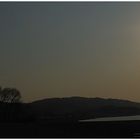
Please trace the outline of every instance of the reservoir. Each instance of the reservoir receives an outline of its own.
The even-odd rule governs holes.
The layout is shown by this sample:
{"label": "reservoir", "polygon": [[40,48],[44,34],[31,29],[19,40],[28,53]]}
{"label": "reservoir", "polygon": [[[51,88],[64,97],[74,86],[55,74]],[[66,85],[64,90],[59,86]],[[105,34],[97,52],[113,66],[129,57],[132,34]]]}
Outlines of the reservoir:
{"label": "reservoir", "polygon": [[128,116],[114,117],[105,117],[93,119],[81,120],[79,121],[82,122],[91,122],[104,121],[129,121],[136,120],[140,120],[140,115],[137,115],[133,116]]}

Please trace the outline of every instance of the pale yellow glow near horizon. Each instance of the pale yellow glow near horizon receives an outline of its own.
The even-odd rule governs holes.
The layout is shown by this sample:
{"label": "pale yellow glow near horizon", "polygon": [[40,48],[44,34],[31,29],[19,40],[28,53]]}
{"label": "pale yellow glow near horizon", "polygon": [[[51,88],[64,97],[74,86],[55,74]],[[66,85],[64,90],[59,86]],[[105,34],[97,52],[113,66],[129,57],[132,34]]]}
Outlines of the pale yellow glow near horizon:
{"label": "pale yellow glow near horizon", "polygon": [[1,66],[0,73],[0,85],[3,87],[14,87],[20,90],[24,101],[27,102],[40,99],[56,97],[68,97],[73,96],[94,97],[113,98],[126,99],[140,102],[140,16],[140,3],[104,3],[46,3],[42,5],[41,3],[31,4],[27,3],[13,4],[8,3],[6,4],[0,3],[0,53],[0,62]]}

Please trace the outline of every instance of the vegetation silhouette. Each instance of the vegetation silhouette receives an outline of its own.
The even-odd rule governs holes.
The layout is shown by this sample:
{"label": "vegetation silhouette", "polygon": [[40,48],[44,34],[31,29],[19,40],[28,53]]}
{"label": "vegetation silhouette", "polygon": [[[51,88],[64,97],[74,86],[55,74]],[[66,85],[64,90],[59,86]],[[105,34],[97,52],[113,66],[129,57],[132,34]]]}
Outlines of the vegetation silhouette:
{"label": "vegetation silhouette", "polygon": [[19,91],[15,88],[6,88],[2,89],[0,86],[0,122],[22,122],[20,121],[24,122],[28,120],[29,120],[30,117],[28,109],[28,105],[25,104],[21,102],[21,95]]}
{"label": "vegetation silhouette", "polygon": [[21,102],[21,95],[19,91],[17,89],[13,88],[6,88],[2,89],[0,86],[0,101],[2,102],[13,103],[17,103]]}

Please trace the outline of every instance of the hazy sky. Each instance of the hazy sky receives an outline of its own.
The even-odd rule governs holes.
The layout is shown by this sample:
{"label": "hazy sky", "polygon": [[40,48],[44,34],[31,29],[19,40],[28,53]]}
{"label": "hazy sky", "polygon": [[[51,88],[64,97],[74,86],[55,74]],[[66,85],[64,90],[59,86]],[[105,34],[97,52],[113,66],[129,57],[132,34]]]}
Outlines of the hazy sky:
{"label": "hazy sky", "polygon": [[103,2],[97,3],[94,2],[90,3],[42,3],[4,3],[0,2],[0,65],[0,85],[3,87],[14,87],[20,90],[24,101],[30,101],[43,98],[58,97],[75,96],[96,97],[115,98],[128,99],[136,101],[140,101],[140,3],[108,3],[110,2],[102,3]]}

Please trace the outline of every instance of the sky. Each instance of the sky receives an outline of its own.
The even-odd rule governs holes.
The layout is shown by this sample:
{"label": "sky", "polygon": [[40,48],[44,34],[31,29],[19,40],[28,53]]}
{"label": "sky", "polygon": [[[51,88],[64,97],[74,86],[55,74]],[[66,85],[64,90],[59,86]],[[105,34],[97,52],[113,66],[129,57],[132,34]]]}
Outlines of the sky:
{"label": "sky", "polygon": [[44,98],[77,96],[88,97],[96,97],[111,98],[126,99],[140,102],[140,15],[140,3],[128,2],[103,2],[91,2],[87,3],[60,2],[59,3],[53,2],[36,3],[24,2],[16,3],[18,2],[8,3],[0,2],[0,83],[1,87],[10,87],[17,88],[21,93],[24,102],[29,102]]}

